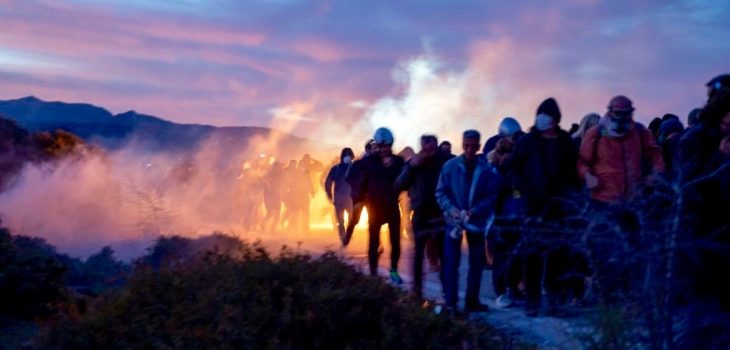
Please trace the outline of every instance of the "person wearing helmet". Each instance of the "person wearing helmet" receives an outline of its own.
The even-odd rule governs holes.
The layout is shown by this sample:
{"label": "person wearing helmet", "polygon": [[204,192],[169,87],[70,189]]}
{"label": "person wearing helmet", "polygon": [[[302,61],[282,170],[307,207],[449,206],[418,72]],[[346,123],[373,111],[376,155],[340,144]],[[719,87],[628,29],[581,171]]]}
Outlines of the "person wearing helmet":
{"label": "person wearing helmet", "polygon": [[[585,138],[581,145],[578,163],[578,171],[590,192],[592,200],[607,204],[613,204],[632,199],[637,193],[638,187],[647,180],[647,175],[657,175],[664,172],[665,166],[662,156],[662,151],[649,130],[633,120],[634,107],[631,100],[624,96],[616,96],[609,102],[607,114],[599,121],[599,127],[591,129],[585,134]],[[650,165],[650,174],[645,175],[643,170],[642,157],[646,157]]]}
{"label": "person wearing helmet", "polygon": [[498,130],[498,134],[491,137],[487,140],[482,151],[485,156],[495,149],[497,142],[504,138],[509,138],[516,143],[524,133],[518,121],[512,117],[505,117],[500,123]]}
{"label": "person wearing helmet", "polygon": [[706,85],[707,89],[708,101],[714,97],[716,93],[722,89],[722,88],[726,88],[730,87],[730,74],[722,74],[715,77],[709,81]]}
{"label": "person wearing helmet", "polygon": [[362,159],[357,169],[351,169],[346,178],[352,188],[354,202],[363,202],[368,212],[369,239],[368,250],[368,258],[371,275],[377,276],[380,239],[380,230],[382,225],[388,224],[391,249],[390,279],[397,284],[402,284],[402,280],[398,272],[398,263],[400,256],[400,211],[398,203],[399,195],[393,186],[404,165],[403,158],[393,154],[392,147],[394,140],[392,132],[386,128],[378,128],[373,136],[376,151]]}

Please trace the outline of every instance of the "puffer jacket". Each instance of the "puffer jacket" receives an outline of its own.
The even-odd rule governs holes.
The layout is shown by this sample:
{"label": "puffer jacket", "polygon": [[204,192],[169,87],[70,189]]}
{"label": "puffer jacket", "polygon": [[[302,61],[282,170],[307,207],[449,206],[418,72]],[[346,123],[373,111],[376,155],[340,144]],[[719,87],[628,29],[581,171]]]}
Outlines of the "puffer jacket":
{"label": "puffer jacket", "polygon": [[643,181],[642,170],[642,159],[649,163],[652,173],[656,174],[663,173],[665,169],[661,148],[657,145],[650,131],[638,123],[633,123],[629,130],[625,135],[618,137],[609,137],[603,126],[596,126],[587,131],[581,143],[577,168],[582,180],[587,172],[598,178],[598,186],[591,190],[591,199],[607,203],[616,203],[633,198]]}

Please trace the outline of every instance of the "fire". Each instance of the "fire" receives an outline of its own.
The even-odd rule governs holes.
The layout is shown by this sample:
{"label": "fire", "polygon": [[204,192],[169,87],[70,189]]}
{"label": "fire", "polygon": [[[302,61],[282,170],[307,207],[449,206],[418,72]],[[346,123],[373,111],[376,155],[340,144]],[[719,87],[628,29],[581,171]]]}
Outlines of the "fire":
{"label": "fire", "polygon": [[[326,197],[323,191],[319,191],[312,200],[310,204],[310,219],[309,230],[323,230],[336,232],[337,226],[335,215],[334,206]],[[363,209],[360,219],[355,229],[366,229],[367,227],[368,217],[367,210]],[[345,222],[348,222],[349,218],[347,212],[345,212]]]}

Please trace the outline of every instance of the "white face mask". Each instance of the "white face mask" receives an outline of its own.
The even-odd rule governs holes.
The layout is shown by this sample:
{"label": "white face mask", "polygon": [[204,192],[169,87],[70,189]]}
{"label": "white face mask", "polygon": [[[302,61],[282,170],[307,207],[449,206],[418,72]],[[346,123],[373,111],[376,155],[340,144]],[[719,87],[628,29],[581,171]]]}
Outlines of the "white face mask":
{"label": "white face mask", "polygon": [[342,163],[348,164],[352,162],[352,158],[349,156],[345,156],[346,157],[343,157],[342,161],[344,162]]}
{"label": "white face mask", "polygon": [[546,114],[540,114],[536,117],[536,121],[535,126],[539,131],[545,131],[551,129],[554,125],[554,119],[550,116]]}

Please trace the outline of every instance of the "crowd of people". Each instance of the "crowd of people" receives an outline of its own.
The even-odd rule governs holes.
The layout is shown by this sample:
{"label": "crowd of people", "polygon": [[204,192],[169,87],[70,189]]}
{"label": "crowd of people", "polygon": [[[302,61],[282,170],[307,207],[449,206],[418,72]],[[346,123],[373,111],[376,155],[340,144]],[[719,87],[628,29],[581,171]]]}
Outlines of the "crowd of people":
{"label": "crowd of people", "polygon": [[[526,315],[537,316],[543,309],[542,300],[548,300],[546,312],[555,312],[566,295],[578,303],[606,265],[596,266],[595,261],[612,262],[614,245],[586,243],[575,246],[573,232],[587,229],[574,221],[576,217],[602,216],[619,229],[622,249],[638,249],[642,229],[648,224],[630,204],[661,184],[675,190],[674,203],[678,203],[681,213],[676,228],[682,238],[699,244],[688,245],[679,259],[677,275],[688,275],[693,295],[717,302],[723,310],[730,311],[730,289],[717,281],[730,261],[726,244],[730,243],[730,227],[727,212],[730,199],[730,75],[720,75],[707,83],[708,97],[706,105],[689,113],[686,128],[678,116],[668,113],[645,127],[634,119],[635,103],[625,95],[610,98],[603,116],[591,112],[567,131],[561,128],[561,111],[555,98],[547,98],[537,107],[533,126],[524,132],[515,118],[503,118],[497,133],[483,144],[479,130],[464,130],[461,142],[462,154],[455,156],[448,141],[440,143],[436,135],[426,134],[421,137],[419,151],[393,152],[394,135],[388,128],[379,128],[365,146],[365,153],[357,158],[351,148],[344,149],[324,180],[326,194],[334,204],[341,243],[347,246],[364,207],[368,213],[368,258],[371,275],[378,275],[378,259],[381,254],[380,228],[387,223],[390,241],[390,280],[403,283],[398,271],[402,227],[410,227],[414,238],[413,293],[422,298],[424,260],[427,255],[433,270],[438,270],[445,304],[450,311],[457,310],[462,241],[465,236],[469,255],[464,309],[469,312],[483,312],[489,309],[480,299],[480,285],[485,264],[490,261],[497,307],[509,307],[518,299],[524,300]],[[630,269],[604,273],[613,277],[601,280],[605,301],[625,291]],[[404,204],[402,192],[407,193],[408,205]]]}
{"label": "crowd of people", "polygon": [[320,188],[317,184],[321,179],[325,166],[319,161],[313,158],[309,154],[305,154],[298,160],[290,160],[286,166],[271,156],[262,156],[252,161],[244,162],[238,179],[241,202],[242,216],[241,222],[244,230],[249,231],[261,230],[269,232],[286,229],[306,233],[309,227],[311,200]]}

